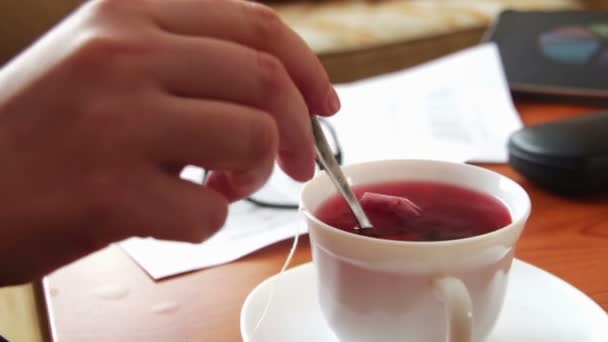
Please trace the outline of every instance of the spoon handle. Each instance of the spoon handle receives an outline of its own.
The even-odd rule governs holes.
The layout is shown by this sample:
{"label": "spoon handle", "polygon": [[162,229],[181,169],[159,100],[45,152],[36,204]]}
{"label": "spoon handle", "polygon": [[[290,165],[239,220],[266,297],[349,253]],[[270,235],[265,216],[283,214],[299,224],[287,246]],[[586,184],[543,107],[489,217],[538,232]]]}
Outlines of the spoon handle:
{"label": "spoon handle", "polygon": [[339,165],[336,160],[326,139],[321,126],[316,116],[312,114],[311,118],[312,128],[315,141],[315,149],[317,158],[327,173],[332,182],[339,192],[347,202],[359,224],[360,228],[372,228],[372,225],[347,181]]}

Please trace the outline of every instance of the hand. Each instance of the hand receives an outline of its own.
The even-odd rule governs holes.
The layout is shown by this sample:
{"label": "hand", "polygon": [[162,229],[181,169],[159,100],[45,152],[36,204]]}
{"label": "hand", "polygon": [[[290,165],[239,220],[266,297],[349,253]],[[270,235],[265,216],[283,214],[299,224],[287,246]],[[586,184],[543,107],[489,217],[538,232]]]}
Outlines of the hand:
{"label": "hand", "polygon": [[[287,174],[300,181],[308,180],[315,170],[309,114],[331,115],[339,109],[339,102],[325,72],[318,60],[301,39],[283,24],[271,10],[259,4],[225,0],[96,0],[86,4],[0,71],[0,251],[0,285],[28,281],[108,244],[132,236],[151,236],[156,238],[196,242],[207,238],[218,230],[225,221],[228,203],[253,193],[268,179],[276,158]],[[179,179],[179,171],[188,163],[214,170],[206,187]]]}

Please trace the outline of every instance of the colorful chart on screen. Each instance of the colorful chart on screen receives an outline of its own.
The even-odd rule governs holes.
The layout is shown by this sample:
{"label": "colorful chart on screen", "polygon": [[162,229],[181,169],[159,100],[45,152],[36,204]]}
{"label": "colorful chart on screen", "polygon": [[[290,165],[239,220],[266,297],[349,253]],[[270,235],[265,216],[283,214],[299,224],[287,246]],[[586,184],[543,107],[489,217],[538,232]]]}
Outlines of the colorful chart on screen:
{"label": "colorful chart on screen", "polygon": [[581,25],[565,26],[559,27],[553,30],[542,33],[539,37],[539,42],[542,53],[545,57],[559,63],[581,65],[598,64],[608,68],[608,23],[598,23],[585,26]]}

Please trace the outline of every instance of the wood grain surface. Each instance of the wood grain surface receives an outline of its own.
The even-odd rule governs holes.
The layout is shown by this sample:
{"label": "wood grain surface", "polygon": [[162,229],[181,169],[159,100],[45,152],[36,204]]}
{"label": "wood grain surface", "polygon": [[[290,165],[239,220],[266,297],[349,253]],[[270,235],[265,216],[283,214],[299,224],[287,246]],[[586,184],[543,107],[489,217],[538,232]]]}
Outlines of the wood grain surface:
{"label": "wood grain surface", "polygon": [[[288,252],[292,241],[285,241],[264,249],[233,263],[187,274],[155,283],[118,247],[112,246],[64,268],[48,277],[47,289],[56,338],[63,342],[148,341],[240,341],[239,318],[242,303],[250,291],[260,282],[278,271]],[[606,265],[608,261],[608,196],[598,196],[591,198],[573,198],[561,197],[538,188],[506,165],[481,165],[510,177],[522,185],[530,194],[533,206],[531,218],[517,249],[516,257],[542,268],[562,278],[580,289],[608,311],[608,276]],[[522,103],[517,106],[526,124],[533,124],[587,112],[594,108],[545,105],[538,103]],[[308,238],[303,238],[292,266],[311,261]],[[99,295],[113,292],[112,296]]]}

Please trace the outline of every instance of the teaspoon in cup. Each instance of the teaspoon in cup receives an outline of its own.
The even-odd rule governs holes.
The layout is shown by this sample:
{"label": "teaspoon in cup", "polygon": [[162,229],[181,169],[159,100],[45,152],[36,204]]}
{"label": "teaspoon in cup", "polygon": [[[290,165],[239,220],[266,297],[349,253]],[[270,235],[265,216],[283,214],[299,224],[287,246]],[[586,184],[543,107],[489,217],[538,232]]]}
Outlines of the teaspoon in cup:
{"label": "teaspoon in cup", "polygon": [[317,158],[327,173],[332,182],[342,196],[346,201],[360,226],[354,229],[371,229],[372,225],[346,179],[339,165],[336,160],[326,139],[318,119],[315,115],[311,115],[312,128],[315,142],[315,150]]}

